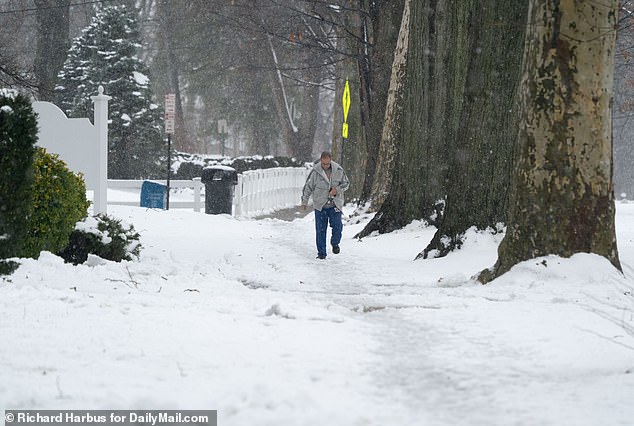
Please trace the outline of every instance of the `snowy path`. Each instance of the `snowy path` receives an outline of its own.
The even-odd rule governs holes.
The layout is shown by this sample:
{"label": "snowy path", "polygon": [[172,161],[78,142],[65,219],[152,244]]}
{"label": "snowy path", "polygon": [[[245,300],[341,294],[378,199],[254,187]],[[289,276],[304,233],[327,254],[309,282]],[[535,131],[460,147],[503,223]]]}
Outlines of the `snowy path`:
{"label": "snowy path", "polygon": [[[379,359],[371,368],[374,384],[381,395],[384,407],[399,407],[408,415],[400,420],[407,424],[494,424],[497,417],[500,424],[561,424],[562,413],[567,420],[566,424],[602,424],[605,418],[613,417],[615,408],[625,407],[634,391],[634,380],[626,375],[634,364],[634,347],[623,348],[597,330],[577,329],[574,319],[579,315],[588,316],[587,307],[571,305],[581,303],[577,282],[571,282],[553,295],[550,288],[545,295],[539,291],[540,283],[529,282],[521,288],[489,289],[467,281],[466,277],[495,262],[494,252],[449,261],[462,266],[480,262],[481,266],[469,269],[469,275],[451,275],[452,267],[446,259],[423,262],[410,261],[432,235],[426,230],[409,242],[412,256],[385,260],[378,256],[387,236],[368,242],[348,241],[345,256],[330,256],[328,265],[319,264],[310,268],[310,276],[324,273],[323,269],[334,270],[338,280],[304,278],[318,289],[304,290],[323,300],[331,300],[363,315],[375,343],[369,351]],[[621,424],[631,424],[630,410],[614,420]],[[297,220],[292,226],[299,229],[290,235],[311,230]],[[601,366],[612,361],[625,361],[620,369]],[[607,277],[615,288],[619,287],[620,280],[617,274]],[[618,388],[623,376],[627,385],[620,394],[612,391]],[[617,336],[624,337],[618,327],[608,324]],[[284,230],[279,234],[288,233],[288,224],[279,224]],[[287,238],[286,244],[297,244],[296,238]],[[588,363],[595,363],[591,371],[584,371]],[[588,346],[595,349],[589,354],[582,353]],[[587,393],[585,401],[579,394]]]}
{"label": "snowy path", "polygon": [[634,416],[634,351],[632,280],[634,261],[634,205],[619,205],[619,242],[627,278],[623,278],[598,256],[579,255],[569,260],[553,258],[526,263],[485,288],[469,280],[474,273],[494,263],[500,236],[472,233],[463,250],[443,259],[412,262],[434,231],[415,223],[397,233],[355,241],[352,237],[362,224],[345,227],[341,254],[316,261],[312,216],[286,223],[278,220],[241,220],[182,211],[164,212],[126,207],[111,208],[111,212],[140,230],[145,248],[140,262],[73,267],[46,253],[38,261],[28,260],[10,280],[0,285],[0,408],[219,409],[219,425],[627,425]]}

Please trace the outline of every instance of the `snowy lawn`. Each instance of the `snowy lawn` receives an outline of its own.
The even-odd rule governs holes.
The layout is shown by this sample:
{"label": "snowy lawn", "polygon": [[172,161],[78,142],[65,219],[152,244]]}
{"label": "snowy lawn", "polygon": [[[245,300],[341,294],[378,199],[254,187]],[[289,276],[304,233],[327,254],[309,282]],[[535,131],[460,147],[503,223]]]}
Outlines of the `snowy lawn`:
{"label": "snowy lawn", "polygon": [[0,409],[219,409],[218,425],[632,425],[634,413],[634,204],[617,204],[617,230],[624,277],[599,256],[580,254],[568,259],[549,257],[526,262],[485,287],[469,278],[494,262],[501,235],[471,233],[463,249],[443,259],[411,261],[432,237],[434,230],[415,222],[400,232],[353,240],[367,219],[345,225],[342,252],[323,261],[315,259],[313,215],[293,221],[237,219],[182,210],[161,211],[110,205],[109,213],[131,224],[141,233],[144,248],[140,262],[114,263],[92,259],[91,265],[71,266],[47,252],[37,260],[23,259],[17,273],[0,281]]}

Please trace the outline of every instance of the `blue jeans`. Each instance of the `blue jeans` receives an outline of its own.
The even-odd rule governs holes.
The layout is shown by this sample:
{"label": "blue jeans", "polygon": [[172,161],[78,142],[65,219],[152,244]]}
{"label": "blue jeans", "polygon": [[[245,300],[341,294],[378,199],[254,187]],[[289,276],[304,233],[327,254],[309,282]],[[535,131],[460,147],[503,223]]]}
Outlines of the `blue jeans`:
{"label": "blue jeans", "polygon": [[326,256],[326,237],[328,222],[332,228],[332,233],[330,243],[332,245],[339,245],[342,235],[343,224],[342,223],[342,212],[335,207],[331,208],[327,208],[320,210],[315,210],[316,243],[319,256]]}

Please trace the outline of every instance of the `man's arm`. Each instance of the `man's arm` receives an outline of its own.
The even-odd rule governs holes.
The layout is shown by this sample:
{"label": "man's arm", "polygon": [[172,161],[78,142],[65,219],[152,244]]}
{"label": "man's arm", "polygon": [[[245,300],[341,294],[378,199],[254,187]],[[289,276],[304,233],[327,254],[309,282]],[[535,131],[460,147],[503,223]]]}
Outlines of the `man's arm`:
{"label": "man's arm", "polygon": [[338,189],[342,191],[346,191],[349,187],[350,183],[348,178],[345,172],[346,171],[342,169],[342,178],[341,182],[338,187]]}
{"label": "man's arm", "polygon": [[315,189],[314,170],[312,170],[308,176],[302,191],[301,202],[302,207],[305,209],[309,199]]}

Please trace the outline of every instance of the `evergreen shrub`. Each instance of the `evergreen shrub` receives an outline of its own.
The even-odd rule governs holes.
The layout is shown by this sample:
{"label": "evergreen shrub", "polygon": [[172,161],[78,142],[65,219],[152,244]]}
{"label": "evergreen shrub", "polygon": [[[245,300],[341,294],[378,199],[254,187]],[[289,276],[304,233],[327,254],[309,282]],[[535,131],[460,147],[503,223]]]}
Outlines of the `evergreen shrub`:
{"label": "evergreen shrub", "polygon": [[93,108],[91,96],[96,94],[100,85],[104,87],[106,94],[112,97],[109,107],[108,177],[112,179],[140,179],[161,177],[166,167],[165,144],[162,133],[163,117],[162,106],[154,102],[149,68],[140,58],[138,50],[143,44],[137,15],[134,8],[123,5],[104,5],[96,14],[89,24],[73,42],[63,67],[58,75],[57,104],[70,117],[91,117]]}
{"label": "evergreen shrub", "polygon": [[304,163],[293,158],[277,156],[245,156],[234,158],[229,158],[218,156],[206,156],[177,152],[175,155],[175,160],[176,166],[172,170],[176,169],[172,177],[175,179],[189,180],[195,177],[201,177],[203,168],[215,165],[220,165],[229,166],[235,169],[239,174],[249,170],[256,170],[280,167],[303,167]]}
{"label": "evergreen shrub", "polygon": [[0,275],[12,272],[16,267],[17,263],[4,261],[2,259],[18,256],[26,237],[28,224],[27,220],[30,212],[30,190],[33,179],[32,163],[37,139],[37,120],[29,99],[16,93],[5,90],[0,90]]}
{"label": "evergreen shrub", "polygon": [[190,180],[196,177],[201,177],[204,166],[200,164],[188,162],[182,162],[178,168],[174,177],[175,179]]}
{"label": "evergreen shrub", "polygon": [[127,228],[119,221],[102,213],[96,216],[88,217],[82,222],[77,223],[75,229],[71,234],[68,246],[57,254],[68,263],[78,264],[86,261],[90,253],[105,259],[118,262],[125,260],[132,260],[139,257],[141,249],[140,236],[131,224]]}
{"label": "evergreen shrub", "polygon": [[0,276],[5,275],[9,275],[13,273],[19,266],[19,263],[15,262],[16,261],[4,260],[0,260]]}
{"label": "evergreen shrub", "polygon": [[67,245],[76,223],[86,217],[89,203],[86,199],[86,188],[81,174],[76,174],[70,171],[62,160],[57,155],[48,153],[42,148],[37,148],[34,163],[34,179],[31,196],[32,209],[28,222],[28,231],[20,257],[37,257],[42,250],[56,253]]}

